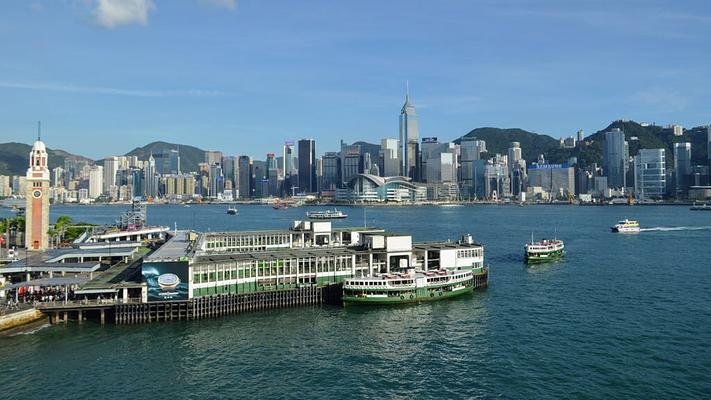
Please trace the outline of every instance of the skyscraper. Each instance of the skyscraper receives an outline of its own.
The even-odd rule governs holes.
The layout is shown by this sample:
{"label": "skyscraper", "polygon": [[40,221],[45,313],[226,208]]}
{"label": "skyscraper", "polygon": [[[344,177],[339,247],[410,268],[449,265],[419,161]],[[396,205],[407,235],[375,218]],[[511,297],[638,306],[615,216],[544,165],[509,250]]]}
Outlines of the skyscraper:
{"label": "skyscraper", "polygon": [[154,198],[158,197],[158,178],[156,175],[156,165],[155,160],[152,154],[149,157],[148,162],[144,164],[144,172],[143,174],[144,184],[142,185],[144,190],[144,196],[147,197]]}
{"label": "skyscraper", "polygon": [[635,197],[641,200],[652,199],[661,199],[664,195],[666,191],[665,156],[665,149],[641,149],[636,157],[634,157]]}
{"label": "skyscraper", "polygon": [[608,178],[608,186],[614,188],[622,188],[626,187],[626,174],[628,169],[627,152],[627,145],[624,132],[617,128],[615,128],[610,131],[605,133],[605,138],[603,158],[605,174]]}
{"label": "skyscraper", "polygon": [[707,125],[707,144],[708,172],[709,170],[708,177],[708,184],[711,185],[711,125]]}
{"label": "skyscraper", "polygon": [[336,152],[326,152],[322,158],[322,166],[323,170],[322,179],[322,184],[321,191],[334,191],[342,186],[341,171],[341,160]]}
{"label": "skyscraper", "polygon": [[579,142],[583,142],[585,137],[584,131],[583,129],[579,129],[577,132],[577,141]]}
{"label": "skyscraper", "polygon": [[205,162],[209,165],[217,165],[221,164],[223,155],[221,151],[205,151]]}
{"label": "skyscraper", "polygon": [[219,164],[212,164],[209,168],[209,173],[208,177],[209,179],[209,183],[208,196],[214,198],[218,197],[218,195],[224,191],[224,180],[222,168]]}
{"label": "skyscraper", "polygon": [[104,185],[104,170],[102,166],[91,166],[89,172],[89,182],[88,195],[90,199],[95,199],[101,196]]}
{"label": "skyscraper", "polygon": [[381,175],[386,177],[400,175],[400,162],[398,158],[398,139],[385,138],[381,139],[380,158],[380,171]]}
{"label": "skyscraper", "polygon": [[518,163],[518,160],[522,160],[522,151],[519,142],[511,142],[508,151],[508,163],[509,175],[511,172]]}
{"label": "skyscraper", "polygon": [[237,189],[240,199],[247,199],[252,197],[252,159],[248,156],[239,156],[238,161],[238,166]]}
{"label": "skyscraper", "polygon": [[398,156],[401,162],[401,175],[409,177],[415,180],[419,180],[418,162],[417,161],[419,133],[418,124],[418,119],[414,105],[411,102],[409,92],[409,84],[408,86],[405,101],[400,114],[399,119],[400,153]]}
{"label": "skyscraper", "polygon": [[223,156],[222,161],[222,172],[224,179],[225,190],[229,185],[229,188],[233,190],[233,196],[234,194],[234,189],[236,186],[236,170],[237,170],[235,157],[231,156]]}
{"label": "skyscraper", "polygon": [[302,139],[298,141],[298,187],[300,192],[309,193],[313,193],[317,191],[316,178],[316,165],[315,142],[313,139]]}
{"label": "skyscraper", "polygon": [[280,194],[278,189],[279,177],[279,169],[277,164],[276,155],[275,153],[267,153],[266,158],[266,170],[265,177],[268,181],[268,185],[266,193],[263,193],[263,196],[279,196]]}
{"label": "skyscraper", "polygon": [[284,189],[285,193],[292,194],[292,187],[296,185],[295,179],[296,167],[294,160],[294,143],[291,141],[286,141],[283,147],[283,161],[282,169],[284,177]]}
{"label": "skyscraper", "polygon": [[689,180],[691,173],[691,144],[687,142],[683,143],[674,143],[674,170],[675,192],[675,196],[678,198],[682,198],[686,197],[689,187]]}
{"label": "skyscraper", "polygon": [[164,149],[162,153],[161,166],[161,174],[180,174],[180,157],[178,149]]}
{"label": "skyscraper", "polygon": [[103,187],[102,189],[104,194],[108,194],[111,187],[116,185],[116,174],[119,169],[119,161],[118,157],[109,157],[104,159],[103,171],[104,175],[103,180]]}
{"label": "skyscraper", "polygon": [[342,147],[341,153],[342,161],[342,173],[343,187],[355,176],[360,173],[363,173],[363,157],[361,154],[361,149],[359,145],[348,145]]}

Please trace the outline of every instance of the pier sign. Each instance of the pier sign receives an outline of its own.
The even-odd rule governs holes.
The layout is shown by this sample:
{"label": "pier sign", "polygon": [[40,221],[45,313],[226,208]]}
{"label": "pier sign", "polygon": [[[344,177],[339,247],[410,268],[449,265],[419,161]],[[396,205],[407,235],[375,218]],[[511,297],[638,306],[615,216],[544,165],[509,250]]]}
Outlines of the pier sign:
{"label": "pier sign", "polygon": [[157,301],[188,300],[188,262],[184,261],[178,262],[145,262],[142,267],[142,274],[144,279],[147,284],[148,293],[148,301]]}

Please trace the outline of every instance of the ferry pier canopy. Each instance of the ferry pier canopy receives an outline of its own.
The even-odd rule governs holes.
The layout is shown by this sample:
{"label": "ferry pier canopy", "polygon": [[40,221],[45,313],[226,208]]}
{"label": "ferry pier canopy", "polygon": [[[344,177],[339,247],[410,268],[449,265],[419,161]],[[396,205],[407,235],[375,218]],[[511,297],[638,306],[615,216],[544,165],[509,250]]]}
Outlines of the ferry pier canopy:
{"label": "ferry pier canopy", "polygon": [[324,286],[340,283],[349,278],[410,271],[455,270],[483,267],[483,246],[473,241],[471,236],[465,235],[461,240],[413,244],[411,235],[396,233],[373,227],[333,228],[330,221],[294,221],[289,228],[278,230],[223,232],[211,232],[177,231],[165,244],[144,258],[142,269],[143,280],[147,287],[143,301],[171,301],[223,294],[237,294],[290,289],[307,286]]}

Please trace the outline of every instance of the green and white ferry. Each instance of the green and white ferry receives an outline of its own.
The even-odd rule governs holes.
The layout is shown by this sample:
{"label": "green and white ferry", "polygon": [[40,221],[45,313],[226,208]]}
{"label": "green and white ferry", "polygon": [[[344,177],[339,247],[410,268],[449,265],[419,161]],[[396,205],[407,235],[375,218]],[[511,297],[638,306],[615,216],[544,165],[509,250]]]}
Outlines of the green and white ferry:
{"label": "green and white ferry", "polygon": [[542,263],[561,259],[565,254],[565,250],[563,241],[558,239],[551,240],[546,239],[536,242],[533,241],[526,243],[524,248],[525,252],[525,261],[529,264]]}
{"label": "green and white ferry", "polygon": [[482,245],[474,243],[470,235],[466,235],[458,242],[426,243],[414,247],[415,258],[410,268],[366,276],[350,278],[344,281],[342,302],[346,305],[362,304],[379,305],[389,305],[441,300],[459,296],[487,286],[488,282],[488,268],[484,266]]}

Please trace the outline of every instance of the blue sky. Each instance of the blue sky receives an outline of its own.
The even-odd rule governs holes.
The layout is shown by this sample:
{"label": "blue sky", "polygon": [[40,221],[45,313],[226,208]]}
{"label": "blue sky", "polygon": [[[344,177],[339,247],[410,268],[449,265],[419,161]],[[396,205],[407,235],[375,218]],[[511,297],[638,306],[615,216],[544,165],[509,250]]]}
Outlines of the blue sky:
{"label": "blue sky", "polygon": [[32,142],[37,120],[41,120],[47,145],[96,158],[123,153],[154,140],[163,140],[263,158],[265,153],[278,150],[285,139],[316,138],[318,152],[337,150],[339,140],[376,142],[383,137],[395,137],[407,79],[419,114],[421,136],[435,136],[448,141],[481,126],[518,127],[558,137],[571,135],[580,127],[591,133],[618,118],[693,126],[711,123],[711,1],[416,1],[120,0],[10,0],[0,5],[0,141]]}

